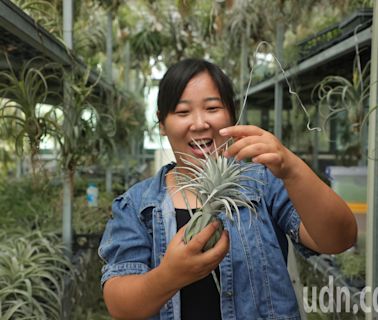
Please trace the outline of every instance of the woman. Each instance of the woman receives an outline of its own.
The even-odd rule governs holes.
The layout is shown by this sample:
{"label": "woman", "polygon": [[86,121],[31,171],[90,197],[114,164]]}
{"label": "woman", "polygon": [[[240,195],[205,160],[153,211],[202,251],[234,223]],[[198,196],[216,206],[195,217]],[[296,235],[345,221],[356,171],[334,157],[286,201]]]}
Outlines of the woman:
{"label": "woman", "polygon": [[[197,143],[209,153],[232,137],[235,141],[223,155],[238,159],[251,159],[257,166],[250,174],[263,183],[257,183],[248,196],[255,205],[257,213],[251,220],[247,207],[240,210],[241,220],[240,228],[223,218],[225,230],[216,245],[205,253],[202,249],[217,228],[217,223],[210,224],[187,244],[182,241],[186,223],[189,218],[186,202],[193,210],[198,206],[196,197],[191,192],[177,192],[177,187],[174,162],[164,167],[155,176],[135,185],[123,195],[115,199],[113,206],[113,217],[108,223],[98,252],[105,262],[102,280],[105,301],[111,316],[121,319],[300,319],[296,298],[286,269],[287,249],[286,234],[290,236],[295,246],[305,256],[316,253],[339,253],[353,245],[356,238],[356,221],[344,201],[316,176],[306,164],[284,146],[270,133],[254,126],[234,126],[236,120],[233,89],[230,81],[218,67],[204,60],[186,59],[170,67],[160,83],[157,112],[161,134],[167,136],[176,156],[178,171],[183,164],[183,154],[188,154],[186,160],[193,161],[193,157],[204,157]],[[217,291],[211,273],[214,269],[220,281],[221,292]]]}

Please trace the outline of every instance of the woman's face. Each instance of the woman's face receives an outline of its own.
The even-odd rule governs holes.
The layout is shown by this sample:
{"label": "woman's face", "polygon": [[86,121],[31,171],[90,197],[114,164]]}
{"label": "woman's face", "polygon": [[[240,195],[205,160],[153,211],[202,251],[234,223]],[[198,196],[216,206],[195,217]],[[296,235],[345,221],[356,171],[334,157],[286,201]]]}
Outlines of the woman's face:
{"label": "woman's face", "polygon": [[[178,152],[188,154],[198,158],[204,158],[203,151],[194,143],[197,142],[206,153],[210,153],[223,144],[228,139],[219,135],[219,130],[233,124],[227,108],[222,102],[219,92],[211,77],[207,72],[203,72],[192,78],[188,83],[178,103],[174,112],[169,113],[163,123],[160,123],[161,134],[166,135],[174,152]],[[181,160],[182,154],[176,153],[176,159],[179,166],[183,165]],[[191,160],[190,156],[185,159]]]}

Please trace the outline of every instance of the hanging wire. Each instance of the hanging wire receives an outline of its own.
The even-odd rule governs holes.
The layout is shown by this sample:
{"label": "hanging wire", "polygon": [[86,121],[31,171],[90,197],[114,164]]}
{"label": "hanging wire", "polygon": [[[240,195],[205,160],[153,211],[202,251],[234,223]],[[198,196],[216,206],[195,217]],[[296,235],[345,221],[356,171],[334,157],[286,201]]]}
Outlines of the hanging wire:
{"label": "hanging wire", "polygon": [[[321,127],[311,127],[311,118],[305,106],[297,93],[293,90],[286,73],[277,57],[272,53],[272,55],[280,70],[285,80],[288,87],[288,92],[296,98],[299,104],[305,113],[307,118],[307,124],[306,126],[309,131],[321,131]],[[252,66],[249,77],[249,79],[243,102],[238,121],[237,121],[236,125],[238,125],[241,119],[241,115],[242,115],[245,108],[249,90],[252,82],[252,78],[254,69],[256,64],[255,62],[261,46],[265,45],[268,47],[272,48],[272,45],[266,41],[260,41],[254,52]]]}

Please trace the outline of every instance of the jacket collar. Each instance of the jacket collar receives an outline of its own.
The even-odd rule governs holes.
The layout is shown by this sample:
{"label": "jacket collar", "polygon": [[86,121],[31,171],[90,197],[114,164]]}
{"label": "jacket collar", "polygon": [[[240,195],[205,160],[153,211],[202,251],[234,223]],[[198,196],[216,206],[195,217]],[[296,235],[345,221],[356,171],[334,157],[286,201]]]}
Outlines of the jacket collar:
{"label": "jacket collar", "polygon": [[151,179],[151,183],[146,187],[148,189],[142,190],[141,211],[142,211],[148,207],[155,207],[159,206],[162,202],[166,194],[167,188],[165,178],[166,174],[177,165],[175,162],[171,162],[168,164],[163,166]]}

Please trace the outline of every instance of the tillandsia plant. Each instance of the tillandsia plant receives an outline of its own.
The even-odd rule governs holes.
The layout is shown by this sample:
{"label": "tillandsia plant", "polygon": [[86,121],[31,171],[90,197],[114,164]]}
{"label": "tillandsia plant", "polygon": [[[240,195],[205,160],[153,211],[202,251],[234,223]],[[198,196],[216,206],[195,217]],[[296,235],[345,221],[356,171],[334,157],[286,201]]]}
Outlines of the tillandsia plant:
{"label": "tillandsia plant", "polygon": [[41,142],[44,138],[54,136],[57,128],[55,108],[50,108],[47,112],[42,111],[41,104],[46,104],[48,99],[57,96],[49,88],[49,84],[59,82],[59,78],[50,70],[56,70],[57,64],[47,61],[42,57],[37,56],[23,63],[20,70],[16,70],[14,66],[6,53],[4,54],[8,65],[8,70],[0,71],[0,97],[7,97],[7,99],[0,100],[0,122],[13,131],[10,135],[13,136],[15,143],[15,150],[17,155],[22,156],[25,149],[24,143],[27,139],[31,157],[31,161],[33,173],[35,173],[35,159],[38,154]]}
{"label": "tillandsia plant", "polygon": [[[220,238],[224,227],[222,222],[218,216],[221,212],[225,212],[226,217],[235,223],[235,214],[240,228],[240,216],[239,207],[245,207],[249,208],[251,214],[256,213],[254,205],[243,191],[249,188],[242,182],[251,181],[260,182],[244,173],[253,169],[253,165],[236,161],[234,158],[230,159],[226,158],[217,150],[211,154],[208,154],[197,144],[204,154],[204,159],[185,154],[182,160],[185,165],[177,168],[189,173],[183,173],[176,170],[177,182],[180,191],[187,189],[195,194],[201,206],[191,218],[186,228],[184,236],[184,242],[187,243],[197,234],[213,221],[218,220],[219,225],[217,230],[203,248],[204,251],[208,250],[214,246]],[[185,159],[185,157],[193,158],[192,161]],[[186,202],[185,194],[183,193],[184,198]],[[187,204],[189,210],[190,210],[188,202]]]}
{"label": "tillandsia plant", "polygon": [[57,236],[53,234],[42,234],[39,230],[29,231],[18,228],[10,231],[0,230],[0,319],[4,320],[23,319],[44,319],[55,320],[62,319],[63,309],[62,301],[64,294],[71,295],[66,289],[65,283],[75,280],[75,270],[68,258],[63,255],[63,248]]}

